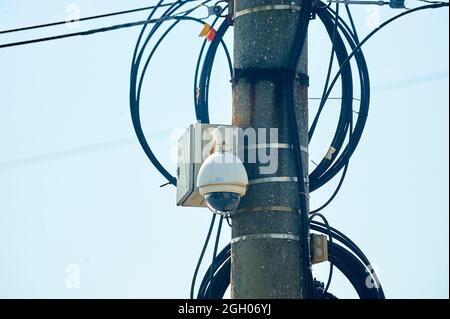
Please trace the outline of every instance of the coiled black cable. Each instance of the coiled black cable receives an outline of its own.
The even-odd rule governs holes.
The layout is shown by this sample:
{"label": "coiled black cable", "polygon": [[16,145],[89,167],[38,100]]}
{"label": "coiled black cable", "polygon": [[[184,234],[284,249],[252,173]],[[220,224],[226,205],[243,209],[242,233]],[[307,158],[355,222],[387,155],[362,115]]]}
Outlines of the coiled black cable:
{"label": "coiled black cable", "polygon": [[[339,231],[332,227],[328,228],[325,224],[315,221],[311,221],[310,226],[312,230],[328,235],[331,229],[331,237],[343,245],[332,242],[328,242],[330,260],[336,268],[340,270],[348,279],[361,299],[385,299],[384,293],[375,272],[371,269],[369,260],[356,245],[346,236]],[[219,299],[223,297],[230,283],[231,255],[231,244],[227,244],[216,257],[216,270],[212,276],[213,284],[212,286],[210,280],[211,265],[204,275],[196,298],[201,299],[214,298]],[[319,294],[321,298],[329,298],[331,295],[323,295]],[[210,290],[211,285],[213,289]]]}
{"label": "coiled black cable", "polygon": [[[335,134],[331,144],[335,151],[331,156],[322,160],[310,175],[310,190],[314,191],[332,179],[347,163],[356,148],[364,130],[369,108],[370,96],[370,81],[367,66],[362,50],[358,50],[355,55],[356,64],[359,77],[360,93],[360,102],[358,116],[355,125],[354,130],[351,134],[347,146],[343,146],[350,126],[350,122],[353,121],[353,85],[351,65],[348,63],[348,53],[344,43],[344,38],[352,50],[356,47],[355,37],[343,24],[340,19],[338,25],[340,33],[336,37],[335,50],[341,72],[340,77],[342,85],[342,91],[341,112]],[[333,14],[331,9],[319,9],[316,13],[325,26],[329,35],[331,36],[335,26]],[[325,104],[322,102],[314,119],[317,120]],[[325,94],[321,101],[326,101],[328,96]],[[340,154],[341,148],[345,149]],[[344,36],[342,39],[340,32]],[[329,88],[327,92],[331,92]]]}
{"label": "coiled black cable", "polygon": [[[197,106],[199,111],[199,115],[196,120],[202,123],[209,123],[209,109],[208,105],[209,101],[209,86],[210,78],[215,57],[219,44],[223,43],[222,39],[225,33],[229,27],[229,22],[226,18],[221,24],[217,31],[213,40],[208,48],[204,61],[200,75],[199,84],[198,86],[199,90],[199,97]],[[231,59],[226,50],[227,57],[229,68],[231,68]]]}
{"label": "coiled black cable", "polygon": [[[130,111],[134,129],[139,142],[150,161],[155,167],[171,184],[176,185],[176,178],[169,173],[158,160],[151,149],[144,135],[140,119],[139,98],[136,88],[139,66],[144,53],[145,49],[151,38],[163,22],[159,22],[154,25],[144,42],[142,47],[139,51],[139,46],[145,32],[147,25],[144,25],[138,38],[133,55],[130,77]],[[185,4],[183,1],[178,1],[171,6],[160,16],[162,17],[169,16]],[[151,11],[148,19],[152,18],[156,11],[156,8]],[[160,0],[157,5],[163,4],[164,0]],[[179,22],[177,21],[173,23]]]}
{"label": "coiled black cable", "polygon": [[[166,170],[164,166],[160,163],[151,149],[143,132],[140,116],[140,95],[142,88],[144,77],[154,53],[163,40],[176,25],[181,21],[193,21],[204,25],[203,20],[195,18],[189,16],[189,14],[195,11],[197,7],[192,8],[180,16],[171,16],[184,5],[191,1],[178,1],[169,7],[161,16],[161,22],[155,23],[139,49],[147,26],[143,27],[137,41],[133,56],[130,78],[130,111],[135,132],[140,144],[149,159],[158,171],[167,179],[168,183],[176,186],[176,178]],[[171,17],[171,20],[175,20],[161,36],[156,42],[151,51],[146,61],[138,82],[138,77],[139,67],[148,44],[156,32],[164,22],[164,17]],[[231,63],[230,55],[223,40],[219,39],[218,43],[222,44],[229,64]],[[156,9],[150,13],[149,19],[156,13]],[[158,4],[162,4],[164,0],[161,0]],[[202,3],[207,3],[211,0],[207,0]],[[198,116],[201,114],[195,114]]]}
{"label": "coiled black cable", "polygon": [[[408,10],[393,17],[384,22],[378,27],[371,32],[361,41],[356,40],[357,45],[352,37],[348,27],[342,24],[342,19],[339,27],[343,32],[344,37],[346,38],[351,46],[352,51],[344,62],[340,66],[340,68],[331,82],[328,90],[325,95],[325,100],[328,98],[334,86],[342,74],[350,63],[351,59],[354,58],[359,66],[359,71],[366,72],[367,67],[361,53],[361,47],[378,32],[386,26],[398,19],[406,15],[419,11],[429,9],[435,9],[449,6],[448,3],[438,3],[423,6]],[[356,148],[364,130],[368,107],[369,100],[369,94],[361,98],[360,110],[357,123],[356,123],[351,142],[346,146],[340,157],[336,160],[332,166],[322,161],[321,165],[320,176],[310,176],[311,184],[311,189],[316,189],[322,186],[337,174],[346,164],[348,159],[353,153]],[[324,9],[319,9],[316,13],[320,16],[324,16]],[[361,86],[361,91],[364,88],[371,89],[368,83]],[[367,106],[367,110],[361,108]],[[327,10],[332,10],[328,8]]]}
{"label": "coiled black cable", "polygon": [[[364,99],[361,99],[359,114],[351,140],[339,157],[335,156],[332,160],[325,159],[314,169],[309,178],[310,183],[309,187],[310,193],[321,187],[335,176],[342,168],[348,164],[348,160],[353,153],[362,135],[365,125],[365,119],[367,115],[370,92],[366,92]],[[145,48],[152,36],[162,23],[161,22],[154,25],[141,50],[139,52],[139,46],[144,34],[147,25],[144,26],[139,36],[133,56],[132,68],[130,80],[130,109],[134,128],[139,141],[147,156],[157,169],[172,185],[176,185],[176,178],[167,171],[156,158],[148,144],[141,127],[139,111],[139,102],[136,97],[136,87],[138,67]],[[393,17],[382,24],[360,42],[357,37],[340,17],[339,20],[339,28],[353,50],[340,65],[340,69],[331,82],[323,100],[327,100],[335,84],[346,72],[350,61],[354,56],[361,73],[365,73],[367,68],[360,48],[376,33],[387,25],[401,17],[421,10],[448,7],[448,3],[434,3],[409,10]],[[206,122],[209,120],[208,107],[208,90],[210,77],[208,73],[212,70],[212,64],[214,60],[214,55],[210,54],[203,64],[203,69],[205,73],[200,82],[196,87],[203,88],[201,108],[196,108],[197,120]],[[350,109],[351,103],[342,101],[341,112],[338,128],[331,144],[336,150],[335,154],[338,154],[346,135],[345,131],[349,121],[345,124],[347,116],[345,114]],[[325,12],[333,12],[330,6],[319,1],[315,9],[322,21],[330,19]],[[168,16],[188,2],[179,0],[168,8],[162,16]],[[369,83],[361,79],[363,83],[361,91],[370,90]],[[226,54],[229,66],[231,65],[230,56],[227,49]],[[155,14],[156,8],[150,14],[149,19]],[[160,0],[157,5],[165,1]],[[212,48],[215,53],[217,48]],[[341,81],[344,86],[345,81]],[[320,116],[320,111],[316,116]]]}
{"label": "coiled black cable", "polygon": [[194,295],[195,285],[199,270],[202,262],[211,236],[215,221],[217,215],[213,213],[211,220],[207,235],[203,246],[197,263],[194,272],[191,284],[190,295],[190,299],[194,299]]}

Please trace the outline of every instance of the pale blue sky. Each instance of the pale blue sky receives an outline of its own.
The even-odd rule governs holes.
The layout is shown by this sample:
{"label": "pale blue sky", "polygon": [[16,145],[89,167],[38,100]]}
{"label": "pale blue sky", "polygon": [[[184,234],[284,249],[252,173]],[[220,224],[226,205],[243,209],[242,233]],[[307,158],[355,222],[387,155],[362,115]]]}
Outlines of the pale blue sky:
{"label": "pale blue sky", "polygon": [[[128,94],[131,57],[139,27],[101,34],[0,50],[0,297],[61,298],[100,297],[187,298],[192,275],[209,223],[210,212],[206,210],[175,207],[175,188],[158,188],[165,181],[151,165],[136,141],[129,114]],[[387,297],[396,298],[449,298],[449,286],[448,115],[449,94],[448,89],[448,8],[414,14],[395,23],[375,36],[364,48],[372,82],[372,102],[367,125],[362,140],[351,161],[349,172],[341,192],[325,213],[331,224],[352,238],[376,266]],[[170,152],[174,144],[173,130],[186,127],[195,120],[192,102],[192,80],[195,60],[201,41],[197,36],[200,26],[188,22],[171,34],[156,56],[143,92],[142,115],[145,130],[155,151],[164,163],[173,171]],[[0,29],[65,19],[67,4],[76,3],[84,16],[149,5],[157,1],[82,0],[62,1],[0,0]],[[309,35],[311,88],[310,97],[320,96],[330,48],[319,21],[312,21]],[[211,99],[211,122],[229,123],[231,117],[229,75],[221,52],[215,66]],[[336,102],[330,102],[311,146],[311,159],[320,159],[327,148],[336,122]],[[63,27],[0,36],[0,43],[73,31]],[[145,12],[83,24],[81,30],[145,18]],[[81,272],[81,288],[67,289],[65,267],[69,264],[79,265]],[[329,290],[340,297],[355,297],[354,292],[342,276],[337,275]],[[368,13],[364,7],[352,7],[361,36],[371,31],[366,24]],[[330,185],[312,195],[311,206],[316,207],[329,197],[334,185]],[[382,21],[398,12],[382,7],[380,16]],[[323,265],[315,270],[319,278],[326,280],[327,266]],[[230,234],[227,228],[223,233],[222,246],[229,240]],[[231,48],[232,32],[226,36]],[[311,111],[318,103],[311,101]]]}

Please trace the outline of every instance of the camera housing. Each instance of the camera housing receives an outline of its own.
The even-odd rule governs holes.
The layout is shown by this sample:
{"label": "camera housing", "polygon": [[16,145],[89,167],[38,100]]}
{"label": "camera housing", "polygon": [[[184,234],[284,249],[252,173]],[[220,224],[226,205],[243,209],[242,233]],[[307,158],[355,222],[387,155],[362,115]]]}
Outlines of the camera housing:
{"label": "camera housing", "polygon": [[197,180],[197,185],[200,195],[203,196],[207,206],[214,212],[222,214],[227,214],[237,209],[239,205],[241,197],[245,196],[248,184],[248,177],[244,166],[240,159],[232,153],[223,149],[219,149],[208,157],[204,162],[200,168]]}

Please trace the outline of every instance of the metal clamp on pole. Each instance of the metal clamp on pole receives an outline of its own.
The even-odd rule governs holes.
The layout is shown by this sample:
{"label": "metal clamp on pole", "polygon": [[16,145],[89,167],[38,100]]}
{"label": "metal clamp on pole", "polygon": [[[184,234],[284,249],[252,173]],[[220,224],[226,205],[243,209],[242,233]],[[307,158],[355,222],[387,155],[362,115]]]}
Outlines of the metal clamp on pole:
{"label": "metal clamp on pole", "polygon": [[249,185],[262,184],[260,183],[287,182],[297,182],[298,180],[296,176],[275,176],[271,177],[267,177],[257,178],[250,180],[249,181]]}
{"label": "metal clamp on pole", "polygon": [[295,2],[291,2],[291,4],[282,4],[266,5],[258,6],[250,8],[245,9],[235,12],[232,18],[233,20],[237,18],[248,14],[265,11],[282,10],[288,10],[292,12],[300,12],[301,8],[301,7],[295,4]]}
{"label": "metal clamp on pole", "polygon": [[266,233],[262,234],[254,234],[239,236],[232,239],[230,243],[235,244],[238,242],[246,240],[263,239],[275,239],[293,241],[300,241],[300,237],[296,235],[281,233]]}
{"label": "metal clamp on pole", "polygon": [[300,214],[301,212],[297,209],[292,207],[280,206],[252,206],[254,207],[249,207],[238,209],[234,212],[233,212],[232,216],[243,213],[254,213],[267,212],[288,213]]}
{"label": "metal clamp on pole", "polygon": [[261,143],[259,144],[254,144],[246,145],[240,148],[241,149],[249,150],[262,149],[293,149],[293,145],[292,144],[284,143]]}

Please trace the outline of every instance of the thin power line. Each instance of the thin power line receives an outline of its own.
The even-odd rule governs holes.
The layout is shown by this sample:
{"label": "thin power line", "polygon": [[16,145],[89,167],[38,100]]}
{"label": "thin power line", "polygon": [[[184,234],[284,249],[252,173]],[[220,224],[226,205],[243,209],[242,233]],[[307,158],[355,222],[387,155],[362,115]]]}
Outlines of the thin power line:
{"label": "thin power line", "polygon": [[[4,34],[23,31],[55,26],[67,24],[73,22],[79,22],[97,19],[102,18],[115,16],[148,10],[170,6],[178,2],[171,2],[173,3],[168,3],[152,6],[143,7],[139,8],[121,11],[92,16],[81,18],[74,21],[61,21],[48,23],[37,25],[22,27],[6,30],[0,30],[0,34]],[[198,1],[196,0],[185,0],[184,2]]]}
{"label": "thin power line", "polygon": [[[13,159],[0,162],[0,171],[5,170],[24,167],[36,164],[55,161],[70,158],[88,155],[123,147],[135,144],[135,140],[131,138],[124,138],[80,146],[77,147],[61,150],[17,159]],[[163,139],[168,137],[170,130],[163,130],[151,133],[152,139]]]}
{"label": "thin power line", "polygon": [[[374,91],[378,93],[386,91],[390,91],[429,83],[444,80],[449,78],[449,70],[443,70],[435,73],[421,75],[419,76],[386,83],[380,85],[374,86]],[[329,97],[328,100],[341,100],[341,97]],[[310,97],[307,99],[314,100],[321,100],[321,97]],[[357,98],[353,98],[353,100],[359,101],[361,100]]]}
{"label": "thin power line", "polygon": [[448,69],[443,71],[437,72],[435,73],[422,75],[417,77],[399,80],[400,81],[395,81],[375,86],[374,90],[377,92],[386,91],[390,91],[404,88],[428,83],[443,80],[448,79],[449,75]]}
{"label": "thin power line", "polygon": [[[113,25],[112,26],[99,28],[78,32],[40,38],[10,43],[0,45],[0,49],[11,47],[26,45],[35,43],[51,41],[56,40],[78,36],[84,36],[121,29],[126,28],[142,25],[161,22],[170,20],[174,19],[181,20],[198,20],[192,17],[184,16],[177,16],[170,16],[164,17],[157,19],[143,20],[129,23]],[[181,12],[177,14],[181,14],[185,12]]]}
{"label": "thin power line", "polygon": [[75,148],[52,152],[50,153],[27,157],[8,161],[0,162],[0,171],[29,166],[31,165],[60,160],[70,158],[92,154],[133,144],[135,142],[131,139],[120,139],[122,140],[117,140],[94,144],[82,146]]}

